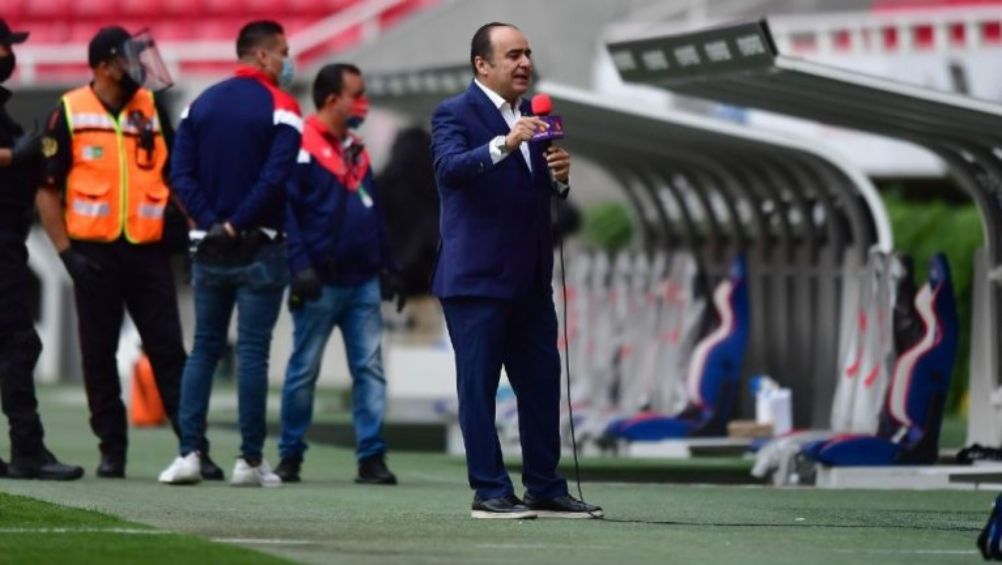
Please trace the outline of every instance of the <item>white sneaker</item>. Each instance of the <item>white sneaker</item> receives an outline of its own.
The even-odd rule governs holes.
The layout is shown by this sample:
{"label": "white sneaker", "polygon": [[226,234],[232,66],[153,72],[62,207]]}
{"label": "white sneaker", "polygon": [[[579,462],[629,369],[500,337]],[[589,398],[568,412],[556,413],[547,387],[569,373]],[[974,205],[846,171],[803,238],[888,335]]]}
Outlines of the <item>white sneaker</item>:
{"label": "white sneaker", "polygon": [[192,452],[185,456],[180,456],[175,459],[168,468],[163,471],[159,476],[159,482],[172,485],[195,484],[201,481],[201,461],[198,452]]}
{"label": "white sneaker", "polygon": [[251,466],[242,458],[238,458],[231,476],[230,484],[233,486],[250,486],[273,487],[281,486],[282,482],[281,478],[273,472],[269,464],[264,460],[256,467]]}

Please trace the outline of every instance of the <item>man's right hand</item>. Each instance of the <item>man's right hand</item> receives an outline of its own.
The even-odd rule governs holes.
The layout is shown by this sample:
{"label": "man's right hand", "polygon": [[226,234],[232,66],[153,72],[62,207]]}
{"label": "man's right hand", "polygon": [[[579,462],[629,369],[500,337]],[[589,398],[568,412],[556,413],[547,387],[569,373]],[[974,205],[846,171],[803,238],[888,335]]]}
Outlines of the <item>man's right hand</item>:
{"label": "man's right hand", "polygon": [[100,288],[103,284],[101,275],[102,271],[101,266],[81,253],[71,248],[68,248],[60,253],[59,256],[78,290],[85,292]]}
{"label": "man's right hand", "polygon": [[21,136],[17,138],[11,150],[11,163],[17,165],[39,157],[42,155],[42,146],[43,132],[33,132]]}
{"label": "man's right hand", "polygon": [[302,306],[306,302],[316,300],[321,296],[323,284],[315,269],[311,268],[307,268],[295,274],[290,288],[289,303],[290,310],[294,310]]}
{"label": "man's right hand", "polygon": [[543,131],[548,127],[545,121],[535,116],[525,116],[518,119],[505,139],[509,152],[515,151],[522,142],[529,141],[538,132]]}
{"label": "man's right hand", "polygon": [[232,236],[223,223],[215,223],[210,228],[198,245],[196,252],[196,256],[209,261],[227,259],[232,254],[239,243],[238,239]]}
{"label": "man's right hand", "polygon": [[203,241],[218,242],[231,240],[235,238],[235,233],[231,232],[232,228],[227,229],[227,223],[214,223],[209,229]]}

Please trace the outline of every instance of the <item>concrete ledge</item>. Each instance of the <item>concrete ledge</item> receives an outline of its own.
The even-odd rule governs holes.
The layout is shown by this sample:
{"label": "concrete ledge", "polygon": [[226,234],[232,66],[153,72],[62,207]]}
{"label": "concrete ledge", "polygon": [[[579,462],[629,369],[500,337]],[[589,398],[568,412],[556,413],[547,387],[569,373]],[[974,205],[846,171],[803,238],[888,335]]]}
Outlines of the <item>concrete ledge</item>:
{"label": "concrete ledge", "polygon": [[692,457],[732,457],[744,455],[752,441],[746,438],[734,438],[722,437],[720,438],[697,438],[677,439],[647,442],[639,441],[626,443],[622,452],[626,457],[641,458],[657,458],[684,459]]}
{"label": "concrete ledge", "polygon": [[1002,464],[997,463],[964,466],[954,465],[930,465],[926,466],[912,465],[865,467],[819,467],[816,484],[817,488],[834,489],[918,490],[1002,490]]}

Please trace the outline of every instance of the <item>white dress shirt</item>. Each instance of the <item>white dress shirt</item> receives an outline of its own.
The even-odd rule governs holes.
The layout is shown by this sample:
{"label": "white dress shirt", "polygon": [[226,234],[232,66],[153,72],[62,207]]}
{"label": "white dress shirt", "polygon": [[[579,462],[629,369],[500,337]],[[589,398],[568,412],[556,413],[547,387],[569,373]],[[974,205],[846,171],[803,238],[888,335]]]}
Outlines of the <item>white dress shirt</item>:
{"label": "white dress shirt", "polygon": [[[509,127],[509,131],[513,128],[517,120],[522,116],[520,108],[521,99],[517,100],[514,107],[505,100],[501,96],[484,85],[478,79],[474,79],[475,84],[484,92],[498,110]],[[488,143],[489,152],[493,165],[505,159],[512,152],[503,152],[497,147],[506,136],[497,136]],[[569,184],[555,179],[550,171],[551,181],[557,194],[565,199],[569,189]],[[530,171],[532,171],[532,166],[528,143],[522,142],[518,147]]]}
{"label": "white dress shirt", "polygon": [[[498,110],[509,127],[509,131],[513,128],[518,119],[522,117],[520,109],[521,99],[518,99],[514,107],[498,94],[483,84],[478,79],[474,79],[475,84],[484,92]],[[489,144],[489,151],[493,163],[496,164],[506,158],[510,153],[503,153],[498,149],[497,144],[499,143],[498,138],[493,138]],[[531,160],[528,146],[526,142],[522,142],[518,147],[530,171],[532,170]],[[502,139],[505,136],[497,136]]]}

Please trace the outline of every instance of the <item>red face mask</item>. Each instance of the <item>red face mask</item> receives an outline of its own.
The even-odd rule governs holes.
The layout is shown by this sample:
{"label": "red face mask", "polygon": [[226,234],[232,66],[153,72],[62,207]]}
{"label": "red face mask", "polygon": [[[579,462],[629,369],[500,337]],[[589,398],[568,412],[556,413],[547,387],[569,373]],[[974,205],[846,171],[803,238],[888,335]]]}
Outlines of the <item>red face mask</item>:
{"label": "red face mask", "polygon": [[353,101],[350,110],[350,116],[348,120],[348,125],[350,128],[357,129],[362,124],[366,117],[369,109],[369,99],[363,95]]}

